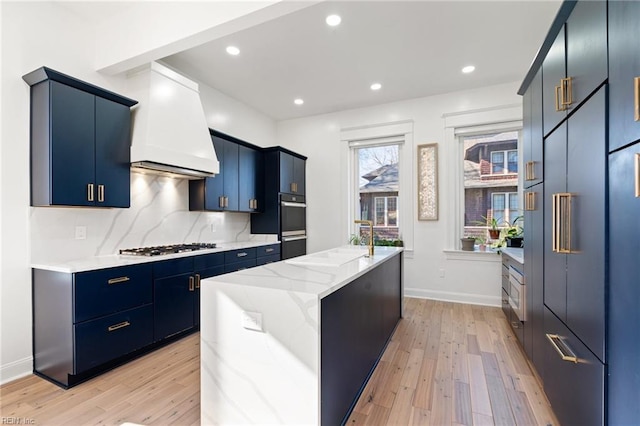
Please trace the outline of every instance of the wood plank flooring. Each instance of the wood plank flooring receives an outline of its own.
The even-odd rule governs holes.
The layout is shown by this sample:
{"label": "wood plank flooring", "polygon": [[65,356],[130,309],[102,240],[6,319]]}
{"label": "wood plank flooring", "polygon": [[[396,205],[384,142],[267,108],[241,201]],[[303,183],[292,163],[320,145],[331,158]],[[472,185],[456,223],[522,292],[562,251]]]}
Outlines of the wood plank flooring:
{"label": "wood plank flooring", "polygon": [[[347,423],[353,425],[559,425],[546,399],[500,309],[419,299],[405,298],[405,314]],[[200,424],[199,337],[197,333],[66,391],[36,376],[31,376],[0,386],[0,414],[5,425],[8,419],[21,420],[21,424],[50,425],[118,425],[127,422],[149,425],[196,425]]]}

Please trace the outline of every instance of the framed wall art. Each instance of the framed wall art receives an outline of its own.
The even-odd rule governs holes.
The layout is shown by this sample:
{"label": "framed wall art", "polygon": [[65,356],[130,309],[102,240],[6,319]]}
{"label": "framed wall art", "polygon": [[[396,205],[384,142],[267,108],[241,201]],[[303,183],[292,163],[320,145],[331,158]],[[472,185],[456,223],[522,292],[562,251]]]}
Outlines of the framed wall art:
{"label": "framed wall art", "polygon": [[438,143],[432,143],[417,146],[418,172],[418,220],[422,220],[426,221],[433,220],[438,220],[438,154]]}

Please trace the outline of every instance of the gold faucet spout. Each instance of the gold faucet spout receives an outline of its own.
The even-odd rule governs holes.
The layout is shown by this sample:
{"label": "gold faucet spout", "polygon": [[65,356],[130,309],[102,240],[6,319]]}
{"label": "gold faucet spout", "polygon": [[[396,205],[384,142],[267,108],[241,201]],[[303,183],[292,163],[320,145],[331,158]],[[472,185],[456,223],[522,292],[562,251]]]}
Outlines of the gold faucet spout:
{"label": "gold faucet spout", "polygon": [[373,231],[373,222],[369,220],[355,220],[354,223],[359,224],[365,224],[369,226],[370,236],[369,240],[368,251],[369,257],[372,257],[374,254],[374,247],[373,242],[374,238]]}

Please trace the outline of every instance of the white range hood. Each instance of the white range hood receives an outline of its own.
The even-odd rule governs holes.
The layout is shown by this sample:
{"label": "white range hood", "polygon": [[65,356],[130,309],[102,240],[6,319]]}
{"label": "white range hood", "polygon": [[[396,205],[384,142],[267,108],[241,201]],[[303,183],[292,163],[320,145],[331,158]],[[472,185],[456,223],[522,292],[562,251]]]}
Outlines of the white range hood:
{"label": "white range hood", "polygon": [[150,173],[156,173],[192,179],[210,176],[219,173],[219,163],[213,146],[201,101],[197,84],[163,65],[153,62],[128,76],[128,94],[140,102],[133,112],[133,128],[131,148],[131,166],[132,170]]}

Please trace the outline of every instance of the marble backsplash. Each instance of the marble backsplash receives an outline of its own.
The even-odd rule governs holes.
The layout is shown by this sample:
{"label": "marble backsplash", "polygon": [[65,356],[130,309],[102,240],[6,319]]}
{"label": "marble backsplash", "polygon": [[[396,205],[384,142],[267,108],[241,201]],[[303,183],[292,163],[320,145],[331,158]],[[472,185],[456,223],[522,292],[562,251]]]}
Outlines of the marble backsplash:
{"label": "marble backsplash", "polygon": [[[31,253],[32,263],[65,261],[89,257],[116,254],[118,249],[178,243],[203,242],[275,241],[276,237],[272,235],[250,235],[250,213],[189,212],[188,207],[188,180],[141,174],[131,172],[131,207],[127,209],[30,207]],[[76,227],[86,227],[86,239],[76,239]]]}

